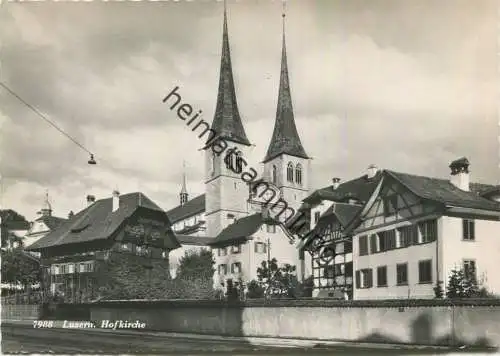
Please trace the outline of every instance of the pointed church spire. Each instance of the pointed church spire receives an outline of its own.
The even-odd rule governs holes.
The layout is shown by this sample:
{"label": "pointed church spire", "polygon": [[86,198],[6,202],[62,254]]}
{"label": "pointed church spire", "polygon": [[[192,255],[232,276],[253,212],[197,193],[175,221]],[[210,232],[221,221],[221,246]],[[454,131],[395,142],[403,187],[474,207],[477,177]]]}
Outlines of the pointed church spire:
{"label": "pointed church spire", "polygon": [[185,161],[183,161],[183,177],[182,186],[180,194],[180,204],[183,205],[188,201],[188,194],[186,186],[186,174]]}
{"label": "pointed church spire", "polygon": [[284,10],[282,15],[283,21],[283,30],[281,68],[277,108],[275,124],[271,141],[264,160],[266,162],[282,154],[286,154],[307,159],[308,157],[303,147],[295,124],[288,73],[286,49],[285,36],[285,14]]}
{"label": "pointed church spire", "polygon": [[223,37],[220,72],[219,84],[216,108],[212,128],[216,133],[217,136],[228,140],[246,145],[250,145],[243,126],[238,109],[230,55],[230,51],[228,34],[227,17],[226,3],[224,0],[224,12]]}
{"label": "pointed church spire", "polygon": [[40,214],[43,216],[51,216],[52,210],[49,198],[49,193],[47,188],[45,195],[44,203],[42,208],[39,213]]}

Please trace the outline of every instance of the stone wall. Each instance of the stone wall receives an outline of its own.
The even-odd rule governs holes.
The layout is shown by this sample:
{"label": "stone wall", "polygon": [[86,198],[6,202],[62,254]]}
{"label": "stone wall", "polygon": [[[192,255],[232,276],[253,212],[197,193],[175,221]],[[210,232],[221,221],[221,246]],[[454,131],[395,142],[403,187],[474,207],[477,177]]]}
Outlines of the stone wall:
{"label": "stone wall", "polygon": [[27,305],[17,304],[2,304],[1,318],[3,321],[12,320],[36,320],[39,318],[41,311],[40,305],[25,304]]}
{"label": "stone wall", "polygon": [[400,343],[430,345],[463,345],[500,346],[500,300],[476,302],[451,303],[444,301],[418,301],[350,302],[304,300],[306,301],[256,301],[236,304],[221,303],[214,301],[199,301],[103,302],[90,305],[91,319],[98,322],[102,320],[124,320],[145,322],[148,330],[239,336],[273,337],[347,341]]}

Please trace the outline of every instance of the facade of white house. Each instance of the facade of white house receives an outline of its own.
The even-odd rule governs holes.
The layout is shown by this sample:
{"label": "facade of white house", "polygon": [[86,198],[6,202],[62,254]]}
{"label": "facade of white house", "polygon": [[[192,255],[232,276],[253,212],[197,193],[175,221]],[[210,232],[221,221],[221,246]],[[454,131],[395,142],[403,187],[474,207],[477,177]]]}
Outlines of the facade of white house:
{"label": "facade of white house", "polygon": [[[435,298],[434,288],[440,283],[445,293],[451,270],[462,269],[467,277],[475,279],[490,292],[500,294],[500,279],[496,271],[500,254],[500,206],[495,200],[481,195],[484,186],[474,186],[468,183],[468,176],[458,184],[453,172],[450,180],[423,177],[383,170],[379,185],[361,213],[357,227],[354,229],[353,248],[355,275],[355,299],[430,298]],[[452,163],[458,165],[460,170],[468,175],[468,161],[459,160]]]}

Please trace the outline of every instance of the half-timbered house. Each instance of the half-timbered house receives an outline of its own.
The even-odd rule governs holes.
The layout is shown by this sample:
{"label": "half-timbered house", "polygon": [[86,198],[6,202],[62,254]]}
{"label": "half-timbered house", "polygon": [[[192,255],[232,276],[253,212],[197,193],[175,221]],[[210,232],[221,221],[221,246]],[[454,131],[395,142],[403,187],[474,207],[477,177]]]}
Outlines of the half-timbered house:
{"label": "half-timbered house", "polygon": [[355,274],[354,299],[419,298],[435,298],[434,288],[441,283],[444,291],[452,269],[463,269],[466,276],[475,279],[492,292],[500,293],[500,279],[497,272],[500,249],[500,205],[498,201],[499,189],[494,186],[469,182],[469,162],[464,157],[451,163],[451,179],[440,179],[383,170],[376,188],[358,216],[351,224],[353,231],[353,254]]}
{"label": "half-timbered house", "polygon": [[[104,271],[116,274],[125,289],[126,284],[149,280],[152,275],[169,276],[168,256],[170,251],[180,246],[170,226],[170,222],[165,212],[142,193],[132,193],[119,196],[119,192],[114,192],[112,197],[90,202],[86,208],[76,214],[72,218],[31,245],[26,249],[41,253],[41,262],[43,269],[43,288],[46,293],[62,295],[67,301],[91,300],[99,297],[101,281],[109,281],[111,276],[98,275]],[[115,270],[97,267],[104,267],[118,259],[134,265],[133,271],[128,271],[126,265]]]}
{"label": "half-timbered house", "polygon": [[334,177],[332,185],[315,191],[305,199],[295,218],[287,225],[291,232],[299,236],[301,241],[298,247],[304,260],[307,255],[311,256],[311,266],[314,283],[313,297],[328,297],[348,299],[353,299],[353,267],[352,244],[352,222],[367,201],[380,180],[380,176],[374,166],[370,166],[366,175],[340,184],[340,179]]}

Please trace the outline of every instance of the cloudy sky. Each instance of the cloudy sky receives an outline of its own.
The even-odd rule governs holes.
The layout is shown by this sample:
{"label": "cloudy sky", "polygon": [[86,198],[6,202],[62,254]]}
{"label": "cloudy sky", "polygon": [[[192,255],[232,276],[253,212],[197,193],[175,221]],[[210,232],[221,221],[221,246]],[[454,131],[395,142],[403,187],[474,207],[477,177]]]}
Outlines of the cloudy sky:
{"label": "cloudy sky", "polygon": [[[205,120],[211,121],[215,105],[221,45],[223,3],[213,0],[171,2],[5,2],[0,9],[0,80],[59,125],[95,154],[99,165],[87,165],[88,155],[0,87],[0,171],[2,175],[2,207],[12,208],[33,220],[48,188],[56,216],[83,208],[87,193],[107,198],[116,187],[123,193],[141,190],[167,211],[178,203],[183,159],[186,163],[190,196],[203,193],[203,155],[199,140],[161,100],[177,84],[184,101],[203,111]],[[312,157],[312,188],[327,186],[334,175],[346,180],[361,175],[371,162],[383,168],[447,178],[449,161],[467,155],[475,182],[498,182],[497,51],[496,1],[444,0],[399,1],[395,0],[288,0],[287,5],[287,49],[296,121],[306,152]],[[254,145],[248,164],[259,167],[272,134],[277,97],[281,38],[281,1],[228,0],[229,33],[239,109],[249,138]]]}

